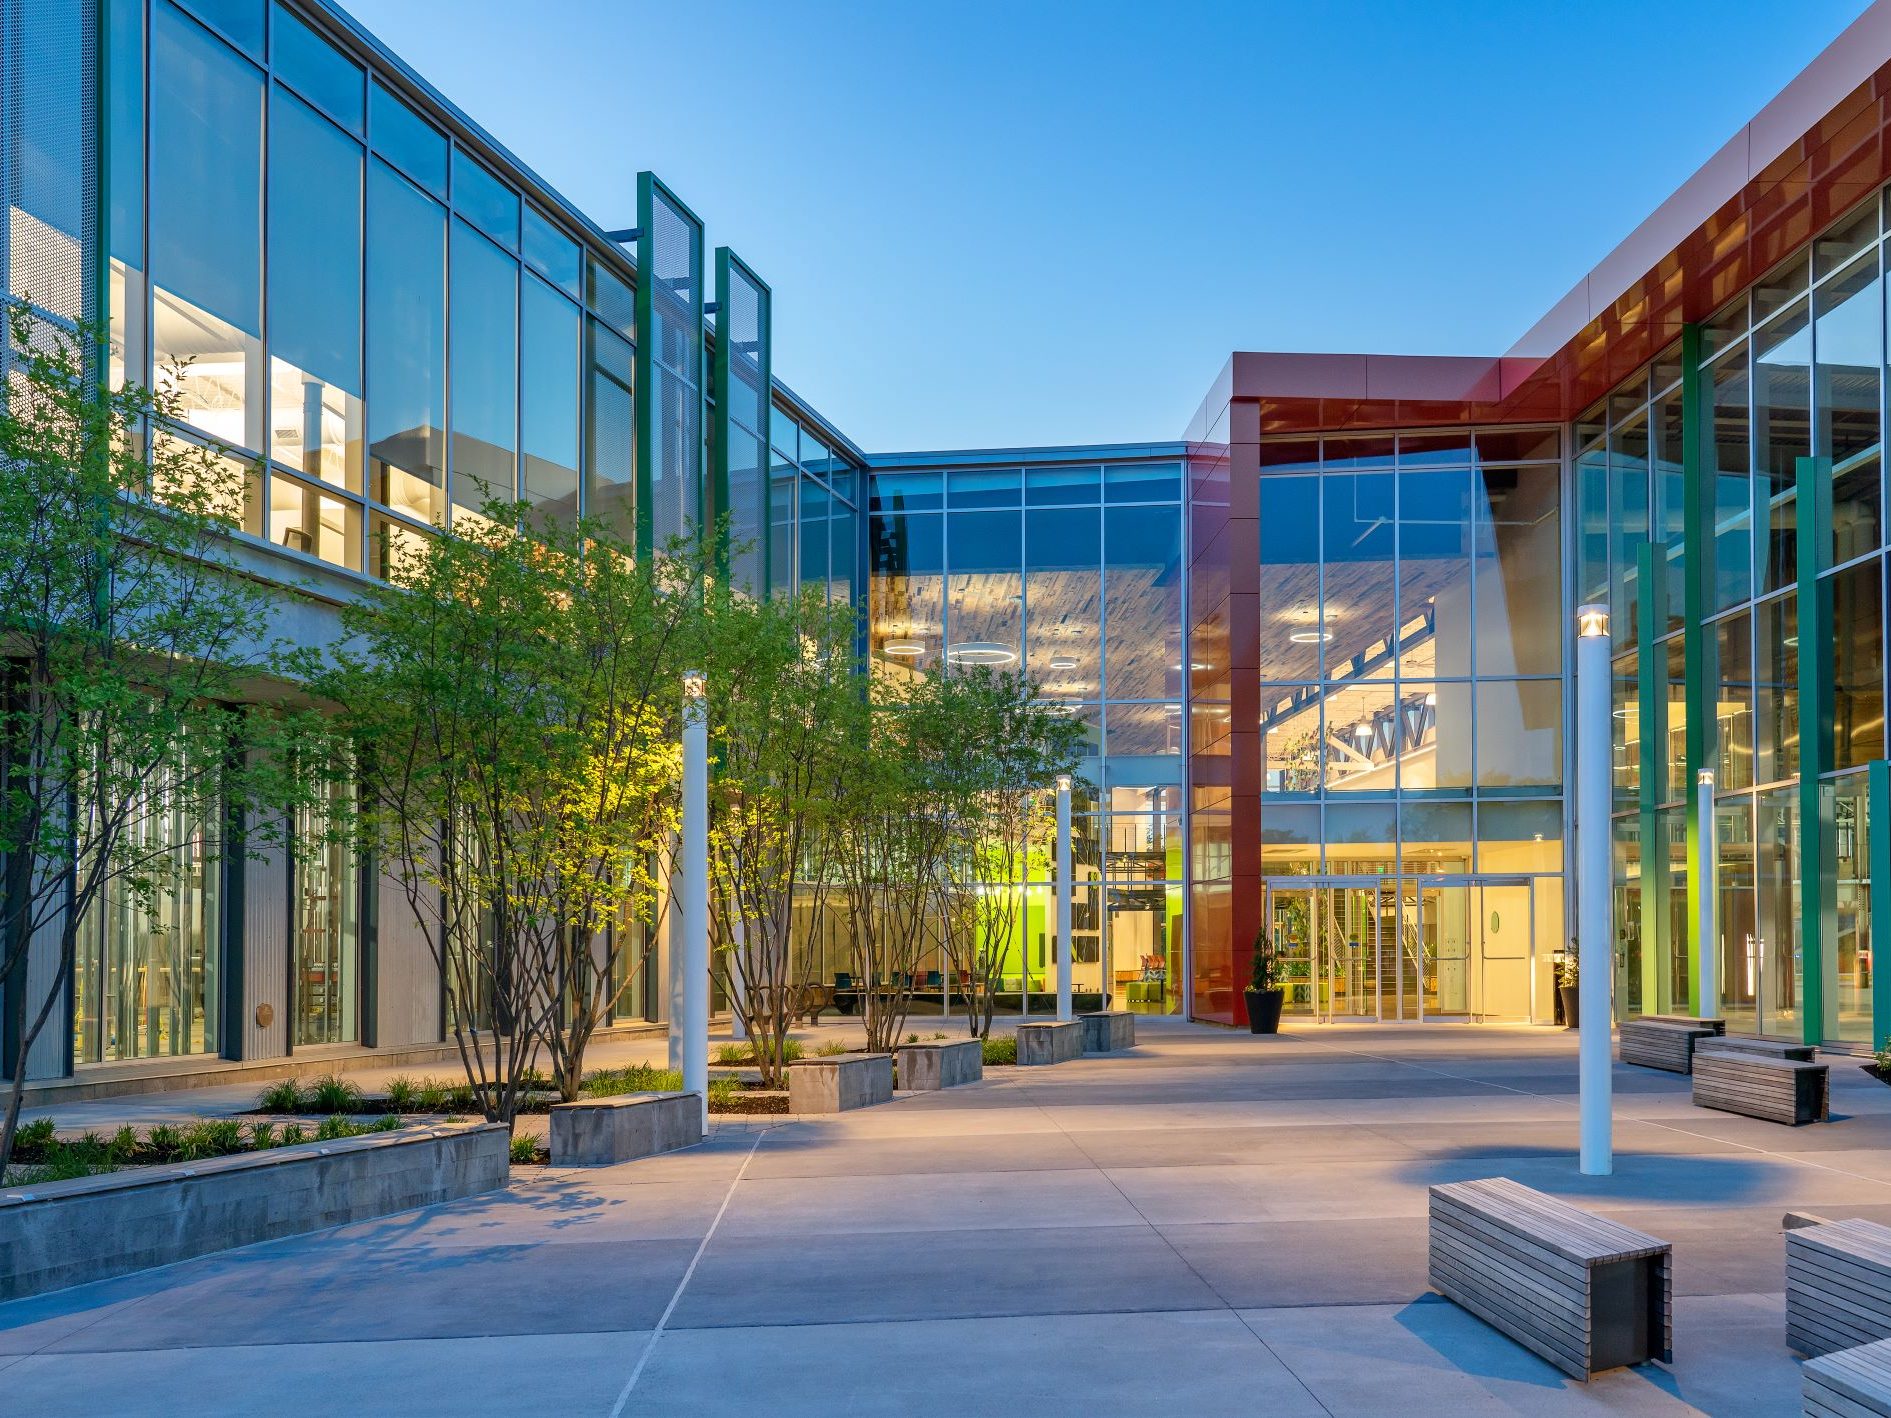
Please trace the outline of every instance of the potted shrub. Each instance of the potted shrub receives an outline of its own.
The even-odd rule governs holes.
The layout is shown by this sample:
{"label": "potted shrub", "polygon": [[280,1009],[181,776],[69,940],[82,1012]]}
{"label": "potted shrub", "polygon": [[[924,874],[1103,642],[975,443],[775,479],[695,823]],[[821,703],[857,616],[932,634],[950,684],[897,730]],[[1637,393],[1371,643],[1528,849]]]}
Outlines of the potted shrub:
{"label": "potted shrub", "polygon": [[1251,1034],[1278,1034],[1285,991],[1276,983],[1277,958],[1264,930],[1257,933],[1253,949],[1251,981],[1244,993]]}
{"label": "potted shrub", "polygon": [[1563,955],[1557,967],[1557,984],[1565,1027],[1572,1029],[1579,1029],[1579,956],[1573,949]]}

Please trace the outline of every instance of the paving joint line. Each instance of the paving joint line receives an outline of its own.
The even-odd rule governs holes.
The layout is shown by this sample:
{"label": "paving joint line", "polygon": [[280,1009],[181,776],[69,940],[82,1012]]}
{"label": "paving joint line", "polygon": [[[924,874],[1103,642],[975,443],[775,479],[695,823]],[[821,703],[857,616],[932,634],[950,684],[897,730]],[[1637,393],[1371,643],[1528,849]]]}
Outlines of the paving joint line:
{"label": "paving joint line", "polygon": [[729,1185],[722,1202],[684,1272],[610,1411],[610,1418],[620,1418],[667,1325],[723,1218],[763,1139],[768,1134],[764,1131],[757,1131],[741,1166]]}
{"label": "paving joint line", "polygon": [[1183,1255],[1170,1237],[1144,1213],[1106,1167],[1102,1167],[1077,1139],[1030,1090],[1030,1084],[1020,1080],[1018,1085],[1032,1105],[1118,1194],[1142,1223],[1204,1287],[1242,1327],[1294,1380],[1321,1411],[1333,1418],[1332,1412],[1300,1374],[1259,1333],[1236,1306]]}

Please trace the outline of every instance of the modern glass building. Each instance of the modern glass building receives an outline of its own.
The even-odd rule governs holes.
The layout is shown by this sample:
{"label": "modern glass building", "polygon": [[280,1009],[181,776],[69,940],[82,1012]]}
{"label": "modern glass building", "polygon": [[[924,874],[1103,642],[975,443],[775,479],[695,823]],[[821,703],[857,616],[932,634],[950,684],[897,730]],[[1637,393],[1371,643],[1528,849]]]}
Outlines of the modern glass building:
{"label": "modern glass building", "polygon": [[[105,374],[174,387],[184,415],[154,437],[215,440],[251,462],[240,547],[259,575],[312,587],[295,632],[315,640],[407,540],[448,534],[495,492],[612,518],[650,547],[726,512],[742,545],[729,572],[761,592],[816,584],[859,611],[866,673],[925,676],[970,663],[1020,665],[1088,728],[1078,804],[1072,961],[1077,988],[1125,1007],[1240,1025],[1251,951],[1266,938],[1285,954],[1290,1010],[1305,1019],[1554,1021],[1553,965],[1571,941],[1574,608],[1606,604],[1613,637],[1615,1000],[1621,1014],[1696,1009],[1702,954],[1713,952],[1732,1029],[1863,1047],[1891,1033],[1891,985],[1873,972],[1874,876],[1890,873],[1891,779],[1885,736],[1884,478],[1891,0],[1880,0],[1508,352],[1488,358],[1234,353],[1180,439],[1144,445],[866,454],[775,376],[770,287],[652,175],[594,221],[326,0],[6,0],[0,46],[0,287],[58,319],[106,324]],[[221,858],[206,823],[154,824],[186,868],[157,918],[110,902],[87,927],[65,1028],[44,1035],[31,1068],[49,1086],[101,1086],[215,1059],[266,1065],[297,1053],[422,1050],[443,1036],[438,972],[374,865],[334,853],[294,867]],[[1053,982],[1052,882],[1031,881],[1011,975],[1024,1009]],[[626,1006],[632,1020],[662,1015],[654,986]],[[1696,807],[1702,773],[1713,775],[1712,822]],[[1712,938],[1701,940],[1701,892],[1717,907]],[[811,939],[809,970],[840,969]]]}

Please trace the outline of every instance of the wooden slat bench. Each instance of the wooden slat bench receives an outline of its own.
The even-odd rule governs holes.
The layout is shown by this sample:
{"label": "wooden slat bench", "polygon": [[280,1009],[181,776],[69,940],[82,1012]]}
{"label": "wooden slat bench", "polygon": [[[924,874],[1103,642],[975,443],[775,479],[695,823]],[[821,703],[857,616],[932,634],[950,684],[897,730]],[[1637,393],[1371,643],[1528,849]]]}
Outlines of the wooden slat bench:
{"label": "wooden slat bench", "polygon": [[1669,1243],[1597,1216],[1502,1177],[1430,1187],[1429,1282],[1434,1289],[1565,1372],[1584,1380],[1597,1371],[1671,1356],[1671,1248]]}
{"label": "wooden slat bench", "polygon": [[1891,1341],[1881,1341],[1836,1351],[1808,1361],[1802,1368],[1802,1413],[1808,1418],[1858,1418],[1862,1415],[1891,1415]]}
{"label": "wooden slat bench", "polygon": [[1828,1116],[1829,1068],[1825,1064],[1721,1047],[1697,1048],[1693,1059],[1692,1096],[1695,1106],[1735,1113],[1793,1126],[1825,1120]]}
{"label": "wooden slat bench", "polygon": [[1891,1338],[1891,1228],[1863,1220],[1843,1220],[1786,1232],[1787,1345],[1794,1352],[1811,1357]]}
{"label": "wooden slat bench", "polygon": [[1657,1023],[1676,1024],[1697,1028],[1706,1029],[1717,1036],[1724,1036],[1726,1032],[1726,1019],[1719,1017],[1702,1017],[1666,1014],[1655,1014],[1638,1016],[1644,1021]]}
{"label": "wooden slat bench", "polygon": [[1816,1060],[1816,1046],[1780,1040],[1734,1036],[1730,1037],[1716,1037],[1697,1041],[1695,1048],[1696,1059],[1705,1050],[1723,1051],[1809,1062]]}
{"label": "wooden slat bench", "polygon": [[1704,1026],[1669,1023],[1646,1019],[1634,1019],[1623,1022],[1619,1029],[1620,1057],[1622,1062],[1684,1074],[1691,1070],[1694,1045],[1698,1039],[1716,1037],[1711,1029]]}

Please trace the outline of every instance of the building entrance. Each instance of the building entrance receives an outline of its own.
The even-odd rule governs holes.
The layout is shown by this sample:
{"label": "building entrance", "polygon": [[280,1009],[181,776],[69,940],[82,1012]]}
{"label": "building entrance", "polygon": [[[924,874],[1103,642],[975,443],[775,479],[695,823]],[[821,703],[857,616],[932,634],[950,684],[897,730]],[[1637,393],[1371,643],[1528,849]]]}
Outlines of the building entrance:
{"label": "building entrance", "polygon": [[1458,1019],[1527,1021],[1541,1016],[1534,994],[1534,888],[1529,878],[1291,877],[1265,881],[1264,927],[1277,953],[1286,1014],[1317,1020],[1417,1021]]}

